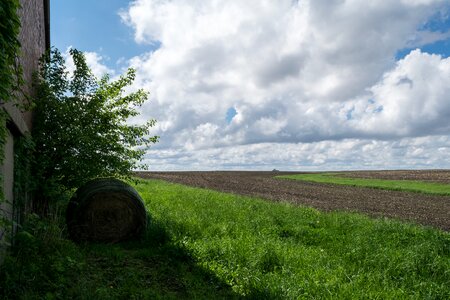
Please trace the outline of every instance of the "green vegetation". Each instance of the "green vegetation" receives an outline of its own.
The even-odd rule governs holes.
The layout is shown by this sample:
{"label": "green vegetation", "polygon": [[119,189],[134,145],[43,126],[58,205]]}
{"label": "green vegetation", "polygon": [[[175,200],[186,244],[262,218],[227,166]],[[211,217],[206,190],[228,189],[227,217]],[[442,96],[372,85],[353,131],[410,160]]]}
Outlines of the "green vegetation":
{"label": "green vegetation", "polygon": [[333,184],[366,187],[390,190],[397,190],[423,193],[441,195],[450,195],[450,185],[437,183],[417,181],[407,180],[393,180],[371,179],[367,179],[343,177],[339,177],[339,173],[309,173],[305,174],[301,174],[277,176],[277,178],[289,179]]}
{"label": "green vegetation", "polygon": [[[21,109],[28,109],[29,105],[28,100],[22,89],[23,82],[22,69],[19,63],[20,45],[18,38],[20,30],[20,19],[18,13],[20,6],[19,0],[0,1],[0,47],[1,51],[0,60],[0,103],[0,141],[0,165],[2,165],[4,160],[4,153],[8,130],[6,125],[10,117],[3,108],[3,104],[9,102]],[[6,229],[5,238],[0,237],[0,256],[4,246],[8,246],[11,241],[10,236],[12,225],[16,220],[12,220],[8,218],[0,206],[0,232]],[[3,174],[0,174],[0,205],[6,201],[3,192]],[[20,202],[25,202],[24,194],[15,194],[15,198]],[[22,164],[23,157],[17,155],[15,160]],[[19,212],[19,207],[15,206],[14,209]],[[15,185],[24,183],[15,181]]]}
{"label": "green vegetation", "polygon": [[30,215],[21,232],[17,235],[14,255],[8,256],[0,269],[0,299],[178,299],[204,299],[209,298],[228,299],[233,298],[234,294],[229,287],[222,283],[211,273],[196,265],[191,255],[175,241],[171,241],[161,225],[153,221],[142,241],[134,241],[115,245],[87,244],[78,245],[67,239],[63,224],[64,220],[59,217],[42,219],[36,215]]}
{"label": "green vegetation", "polygon": [[20,49],[20,44],[18,37],[20,30],[20,19],[18,15],[18,10],[20,6],[19,0],[0,1],[0,47],[1,51],[0,60],[0,100],[4,102],[11,100],[10,98],[16,96],[10,92],[17,90],[22,82],[22,77],[16,75],[20,75],[20,67],[18,66],[17,59]]}
{"label": "green vegetation", "polygon": [[19,236],[14,256],[8,258],[0,273],[0,298],[69,298],[89,299],[134,298],[251,298],[258,299],[287,298],[404,299],[450,299],[450,234],[435,229],[384,219],[371,219],[362,215],[345,213],[323,213],[313,209],[234,195],[151,180],[138,183],[137,188],[145,201],[152,218],[147,236],[141,241],[115,245],[75,244],[65,239],[65,232],[60,230],[56,221],[50,222],[33,217]]}
{"label": "green vegetation", "polygon": [[54,48],[50,53],[40,60],[40,69],[35,81],[36,93],[32,136],[35,144],[35,152],[33,172],[38,188],[36,206],[42,206],[41,210],[45,210],[49,199],[56,200],[61,197],[63,191],[77,188],[89,180],[99,177],[107,177],[130,178],[131,170],[145,167],[139,164],[147,148],[159,138],[155,136],[149,136],[151,127],[155,124],[155,120],[150,120],[142,125],[133,125],[128,122],[130,118],[140,115],[138,109],[147,99],[148,93],[143,90],[128,93],[124,92],[135,80],[135,72],[132,68],[114,82],[106,75],[100,79],[95,77],[87,64],[83,53],[74,49],[69,50],[76,68],[71,76],[67,70],[63,56]]}

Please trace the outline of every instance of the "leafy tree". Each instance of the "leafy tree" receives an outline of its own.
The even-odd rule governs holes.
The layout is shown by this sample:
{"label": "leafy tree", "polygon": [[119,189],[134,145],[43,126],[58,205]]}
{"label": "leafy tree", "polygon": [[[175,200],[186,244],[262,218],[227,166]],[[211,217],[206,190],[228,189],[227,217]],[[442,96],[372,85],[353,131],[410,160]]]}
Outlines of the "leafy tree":
{"label": "leafy tree", "polygon": [[143,90],[125,94],[124,90],[131,85],[135,77],[135,71],[131,68],[117,80],[111,81],[108,74],[98,80],[89,68],[82,52],[74,49],[69,50],[76,68],[70,77],[63,57],[58,50],[52,49],[49,54],[43,57],[40,62],[40,69],[35,79],[36,91],[33,130],[33,137],[35,144],[35,152],[34,175],[37,180],[38,192],[37,199],[44,208],[48,203],[47,199],[55,197],[63,191],[78,187],[90,179],[101,177],[111,177],[128,178],[134,168],[143,167],[140,162],[147,148],[158,140],[158,136],[149,136],[151,127],[155,125],[155,120],[149,120],[145,125],[131,125],[128,121],[130,117],[139,115],[138,109],[147,99],[148,93]]}

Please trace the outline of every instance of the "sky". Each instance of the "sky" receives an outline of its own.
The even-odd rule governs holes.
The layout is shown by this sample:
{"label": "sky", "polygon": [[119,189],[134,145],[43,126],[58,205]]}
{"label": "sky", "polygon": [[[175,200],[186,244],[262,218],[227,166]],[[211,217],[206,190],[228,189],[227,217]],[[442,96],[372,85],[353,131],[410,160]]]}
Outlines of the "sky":
{"label": "sky", "polygon": [[149,100],[141,109],[141,115],[131,122],[143,122],[154,117],[158,122],[151,133],[160,136],[160,142],[147,151],[144,161],[153,170],[289,170],[296,171],[325,170],[450,168],[450,2],[446,0],[398,0],[394,1],[362,0],[141,0],[130,1],[107,0],[51,1],[51,44],[64,52],[71,47],[84,51],[89,65],[97,76],[107,73],[115,77],[130,67],[136,68],[137,77],[131,89],[143,88],[150,92]]}

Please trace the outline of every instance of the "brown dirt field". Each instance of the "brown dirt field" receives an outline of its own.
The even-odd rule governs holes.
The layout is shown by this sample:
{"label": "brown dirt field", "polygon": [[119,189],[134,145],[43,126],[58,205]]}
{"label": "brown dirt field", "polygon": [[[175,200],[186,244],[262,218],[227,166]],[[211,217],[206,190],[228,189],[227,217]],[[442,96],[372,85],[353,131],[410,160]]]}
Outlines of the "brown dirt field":
{"label": "brown dirt field", "polygon": [[[274,201],[285,201],[296,204],[310,206],[323,211],[352,211],[361,212],[373,217],[386,217],[406,220],[425,225],[430,225],[450,232],[450,196],[438,196],[416,193],[395,191],[327,184],[313,183],[300,181],[276,179],[274,176],[286,174],[295,174],[300,172],[252,172],[218,171],[216,172],[139,172],[135,174],[141,177],[166,180],[166,181],[242,195],[258,197]],[[366,171],[362,172],[347,172],[348,176],[396,179],[417,179],[444,182],[448,182],[449,171]]]}

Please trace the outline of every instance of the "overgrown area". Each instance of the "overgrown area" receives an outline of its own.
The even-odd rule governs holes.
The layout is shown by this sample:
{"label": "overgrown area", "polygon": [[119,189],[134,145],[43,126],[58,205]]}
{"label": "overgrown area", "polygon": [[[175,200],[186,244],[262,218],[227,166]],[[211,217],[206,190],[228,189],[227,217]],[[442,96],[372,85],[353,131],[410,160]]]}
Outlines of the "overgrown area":
{"label": "overgrown area", "polygon": [[159,138],[150,134],[150,130],[156,120],[150,120],[141,125],[129,124],[129,118],[139,115],[138,109],[147,99],[148,93],[142,89],[128,93],[123,92],[132,84],[135,77],[135,71],[130,69],[116,80],[111,80],[107,74],[101,79],[96,78],[88,67],[83,53],[74,49],[69,50],[75,67],[71,74],[67,69],[64,58],[58,50],[54,49],[41,59],[39,72],[35,80],[36,91],[33,128],[34,156],[32,167],[37,189],[35,205],[38,212],[46,212],[51,201],[55,202],[66,192],[78,187],[91,179],[101,177],[130,178],[131,170],[144,167],[140,163],[146,149]]}
{"label": "overgrown area", "polygon": [[0,272],[0,299],[174,299],[178,298],[203,299],[211,295],[226,299],[235,297],[231,290],[211,273],[196,265],[192,256],[176,242],[169,238],[164,228],[155,220],[150,225],[143,240],[115,245],[89,244],[76,244],[67,238],[64,224],[65,220],[55,215],[51,218],[42,218],[32,214],[27,220],[23,231],[18,235],[14,255],[8,256]]}
{"label": "overgrown area", "polygon": [[[51,206],[60,206],[74,189],[91,179],[101,177],[130,178],[131,171],[136,168],[145,168],[139,164],[147,148],[157,141],[158,137],[150,135],[150,130],[156,120],[150,120],[144,124],[130,124],[129,119],[139,114],[138,109],[147,99],[148,93],[143,90],[124,92],[132,83],[135,77],[135,71],[131,68],[124,75],[112,81],[106,74],[103,78],[96,78],[87,65],[84,54],[74,49],[70,50],[70,57],[73,61],[74,69],[71,73],[67,70],[64,58],[58,50],[53,49],[40,59],[39,70],[35,73],[33,94],[26,94],[22,89],[25,85],[29,86],[32,82],[24,82],[19,61],[21,47],[18,37],[21,25],[18,13],[20,5],[19,0],[1,1],[0,8],[0,48],[2,52],[0,56],[0,135],[0,165],[3,161],[4,151],[8,129],[6,124],[10,117],[3,108],[3,103],[12,102],[21,112],[33,108],[33,130],[31,136],[14,136],[14,199],[8,199],[8,206],[13,208],[3,212],[3,205],[0,209],[0,248],[5,243],[10,244],[15,241],[2,238],[7,234],[15,232],[8,229],[19,225],[30,211],[43,216],[51,213]],[[4,202],[2,186],[0,183],[0,205]]]}
{"label": "overgrown area", "polygon": [[[0,165],[3,165],[4,159],[5,146],[7,138],[7,123],[9,116],[3,108],[4,103],[10,102],[19,107],[24,108],[27,103],[24,98],[21,88],[23,83],[22,70],[18,62],[18,58],[20,51],[20,43],[18,39],[20,28],[20,20],[18,14],[18,9],[20,5],[18,0],[12,0],[10,1],[4,1],[0,2],[0,18],[1,22],[0,31],[0,47],[1,51],[0,60]],[[7,217],[9,213],[8,210],[4,211],[4,205],[6,201],[3,191],[3,174],[0,174],[0,257],[2,254],[3,248],[11,243],[10,235],[13,231],[8,228],[12,228],[15,217],[16,217],[14,212],[12,218]],[[22,202],[21,194],[16,194]],[[19,165],[23,162],[19,161]]]}
{"label": "overgrown area", "polygon": [[[125,89],[131,85],[136,75],[132,68],[124,75],[112,81],[107,75],[100,79],[95,77],[87,65],[83,53],[73,49],[69,52],[75,67],[73,73],[67,70],[64,58],[58,50],[54,49],[41,59],[39,72],[35,76],[34,86],[36,93],[33,97],[34,119],[32,135],[15,139],[15,167],[14,206],[27,207],[27,211],[21,210],[20,231],[12,241],[10,254],[1,269],[0,288],[0,298],[35,297],[65,297],[64,294],[52,294],[54,290],[72,283],[80,270],[90,270],[90,261],[84,261],[83,250],[68,240],[63,217],[69,197],[77,187],[92,179],[100,177],[111,177],[130,179],[132,169],[145,167],[140,164],[146,149],[159,138],[150,134],[150,129],[155,123],[155,119],[141,125],[129,123],[129,118],[139,115],[138,109],[147,99],[147,92],[140,90],[124,93]],[[1,217],[0,227],[6,228],[12,226],[11,221]],[[31,203],[22,203],[28,198],[21,195],[33,195]],[[86,285],[90,284],[90,276],[86,276]],[[88,289],[87,293],[97,294]]]}
{"label": "overgrown area", "polygon": [[65,233],[58,224],[58,219],[44,221],[36,217],[30,218],[27,228],[32,235],[20,234],[16,255],[9,258],[1,273],[2,297],[47,298],[69,297],[85,299],[144,298],[251,298],[255,299],[300,298],[412,299],[448,299],[450,295],[450,234],[435,229],[384,219],[371,219],[362,215],[345,213],[322,213],[314,209],[244,197],[153,180],[138,183],[137,187],[153,217],[146,237],[141,241],[124,243],[116,245],[74,244],[65,238]]}
{"label": "overgrown area", "polygon": [[1,22],[0,31],[0,48],[2,52],[0,56],[0,101],[3,103],[11,100],[14,95],[12,92],[18,90],[22,81],[19,65],[17,63],[17,59],[20,49],[20,43],[17,37],[20,30],[20,20],[17,13],[19,6],[19,0],[11,0],[9,1],[2,1],[0,4],[0,18]]}

